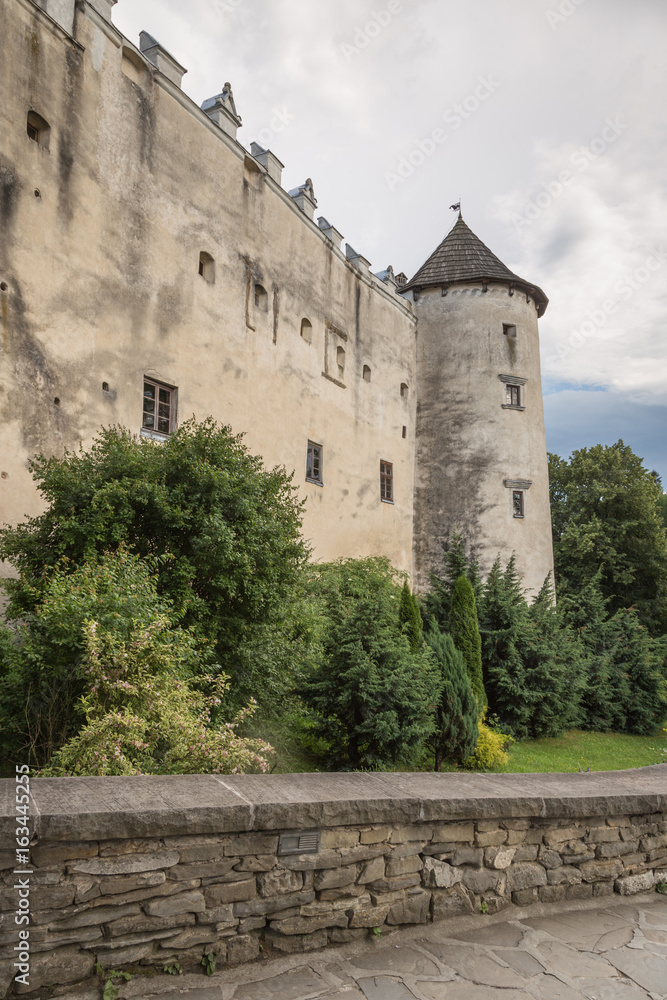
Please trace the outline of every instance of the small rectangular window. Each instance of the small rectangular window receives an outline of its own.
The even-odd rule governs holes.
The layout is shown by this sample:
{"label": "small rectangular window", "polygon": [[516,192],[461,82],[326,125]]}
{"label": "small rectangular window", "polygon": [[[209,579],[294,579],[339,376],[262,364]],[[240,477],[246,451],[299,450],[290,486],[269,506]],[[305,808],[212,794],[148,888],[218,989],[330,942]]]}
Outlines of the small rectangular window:
{"label": "small rectangular window", "polygon": [[517,334],[517,330],[516,325],[510,324],[503,324],[503,334],[507,336],[512,339],[516,339]]}
{"label": "small rectangular window", "polygon": [[323,446],[308,440],[307,452],[306,471],[306,480],[315,483],[323,485]]}
{"label": "small rectangular window", "polygon": [[521,387],[517,385],[512,385],[508,384],[506,387],[506,401],[509,406],[521,406]]}
{"label": "small rectangular window", "polygon": [[516,518],[524,518],[524,491],[518,490],[520,491],[513,491],[512,495],[513,515]]}
{"label": "small rectangular window", "polygon": [[385,461],[380,461],[380,497],[382,501],[393,503],[394,499],[393,492],[393,464]]}
{"label": "small rectangular window", "polygon": [[175,402],[176,390],[144,378],[143,406],[142,429],[166,435],[172,433],[175,428]]}

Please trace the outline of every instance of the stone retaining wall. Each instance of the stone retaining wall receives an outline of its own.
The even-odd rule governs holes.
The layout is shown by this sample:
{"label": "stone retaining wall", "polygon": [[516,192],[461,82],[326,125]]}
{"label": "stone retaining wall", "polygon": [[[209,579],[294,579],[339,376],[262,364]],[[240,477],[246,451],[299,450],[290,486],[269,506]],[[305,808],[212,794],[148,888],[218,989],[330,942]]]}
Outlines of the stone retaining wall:
{"label": "stone retaining wall", "polygon": [[[0,815],[3,878],[0,890],[0,958],[5,969],[0,996],[87,979],[98,961],[105,969],[179,964],[184,968],[200,965],[203,953],[215,952],[218,966],[250,961],[263,954],[305,951],[367,935],[376,927],[422,924],[459,914],[494,913],[507,906],[641,892],[667,878],[667,765],[635,771],[590,775],[331,775],[78,779],[40,779],[32,782],[32,845],[30,875],[30,987],[12,983],[18,929],[14,922],[17,898],[11,803],[15,783],[4,781],[5,807]],[[313,834],[314,853],[280,853],[297,845],[280,834]]]}

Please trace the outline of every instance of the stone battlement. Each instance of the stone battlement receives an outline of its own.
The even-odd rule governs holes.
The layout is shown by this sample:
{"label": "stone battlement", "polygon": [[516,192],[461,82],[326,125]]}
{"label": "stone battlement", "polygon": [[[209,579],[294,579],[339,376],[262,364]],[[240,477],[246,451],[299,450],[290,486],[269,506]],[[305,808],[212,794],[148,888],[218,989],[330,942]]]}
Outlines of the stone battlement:
{"label": "stone battlement", "polygon": [[[40,779],[31,782],[30,953],[30,992],[44,987],[75,982],[92,977],[95,961],[106,968],[200,966],[202,954],[216,951],[218,966],[251,961],[261,954],[306,951],[368,935],[374,927],[422,924],[477,913],[495,913],[507,906],[639,893],[667,878],[667,764],[632,771],[566,775],[372,774],[221,775]],[[0,955],[10,958],[19,935],[11,916],[18,908],[13,843],[15,784],[7,779],[1,783],[2,866]],[[12,995],[8,962],[0,987]]]}

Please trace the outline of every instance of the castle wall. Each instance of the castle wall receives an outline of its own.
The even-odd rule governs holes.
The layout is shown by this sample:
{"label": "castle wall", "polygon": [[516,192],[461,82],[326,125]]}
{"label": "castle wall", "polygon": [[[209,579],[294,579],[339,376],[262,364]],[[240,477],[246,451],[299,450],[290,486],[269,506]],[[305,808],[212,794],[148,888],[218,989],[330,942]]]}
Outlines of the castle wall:
{"label": "castle wall", "polygon": [[[480,285],[452,285],[443,296],[440,287],[422,289],[415,307],[418,318],[418,363],[417,464],[415,499],[415,578],[418,588],[427,589],[431,573],[443,574],[444,553],[454,531],[458,529],[480,562],[481,574],[486,575],[498,554],[505,564],[514,551],[524,586],[536,594],[553,567],[547,457],[540,373],[539,342],[535,303],[518,290],[510,297],[507,285],[490,283],[485,293]],[[527,381],[520,387],[522,410],[507,406],[506,384],[499,376]],[[513,487],[524,492],[524,517],[514,517],[512,502]],[[516,326],[516,338],[503,333],[503,325]]]}
{"label": "castle wall", "polygon": [[[140,432],[144,375],[176,388],[179,420],[211,415],[245,435],[246,445],[269,465],[286,465],[306,502],[303,530],[316,559],[384,553],[400,569],[411,571],[415,410],[415,321],[409,304],[388,285],[354,267],[253,157],[217,126],[86,3],[77,9],[73,40],[29,0],[1,0],[0,66],[2,150],[0,154],[0,308],[0,521],[14,523],[41,509],[27,466],[31,455],[89,446],[100,426],[118,424]],[[323,486],[305,482],[307,440],[323,446]],[[48,148],[28,137],[25,118],[34,109],[51,125]],[[380,459],[394,463],[395,503],[380,502]],[[212,284],[197,272],[201,250],[215,258],[215,280]],[[266,289],[266,309],[255,306],[255,282]],[[312,323],[312,343],[299,335],[304,317]],[[335,347],[345,349],[344,373],[338,371]],[[363,365],[371,368],[371,382],[362,377]]]}

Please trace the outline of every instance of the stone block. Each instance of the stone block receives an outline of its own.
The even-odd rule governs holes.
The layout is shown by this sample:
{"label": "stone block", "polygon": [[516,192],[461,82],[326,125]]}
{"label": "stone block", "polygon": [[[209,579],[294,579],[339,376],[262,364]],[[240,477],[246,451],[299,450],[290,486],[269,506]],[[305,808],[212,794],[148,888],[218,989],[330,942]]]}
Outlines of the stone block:
{"label": "stone block", "polygon": [[367,862],[362,866],[361,873],[357,879],[358,885],[365,885],[383,878],[385,874],[385,861],[384,856],[380,856]]}
{"label": "stone block", "polygon": [[[340,911],[350,912],[355,909],[372,904],[370,894],[364,893],[362,896],[354,898],[342,898],[336,901],[326,901],[319,899],[300,907],[298,915],[303,916],[326,916],[333,912]],[[284,919],[286,914],[280,914],[279,919]]]}
{"label": "stone block", "polygon": [[527,831],[531,826],[531,822],[530,818],[519,818],[517,819],[505,819],[500,822],[501,826],[509,831]]}
{"label": "stone block", "polygon": [[334,902],[343,899],[353,899],[364,894],[366,888],[362,885],[349,885],[343,887],[332,889],[324,890],[318,893],[318,898],[323,901],[330,901]]}
{"label": "stone block", "polygon": [[169,851],[157,851],[149,853],[133,855],[129,854],[116,857],[104,858],[100,857],[87,860],[77,861],[67,866],[69,872],[106,876],[121,874],[131,874],[162,869],[168,869],[179,863],[179,853],[175,850]]}
{"label": "stone block", "polygon": [[179,847],[180,860],[180,864],[186,864],[198,862],[202,862],[219,861],[224,855],[224,841],[211,842]]}
{"label": "stone block", "polygon": [[387,924],[420,924],[429,922],[430,916],[430,909],[431,893],[422,889],[421,891],[391,905],[386,918]]}
{"label": "stone block", "polygon": [[372,889],[378,892],[387,892],[407,888],[413,886],[420,885],[421,881],[420,875],[415,873],[403,876],[379,879],[369,884]]}
{"label": "stone block", "polygon": [[610,882],[599,882],[593,884],[593,897],[599,897],[612,896],[614,892],[614,885]]}
{"label": "stone block", "polygon": [[390,855],[385,861],[385,872],[387,877],[401,876],[421,871],[423,866],[422,859],[418,856],[413,856],[401,858],[396,858]]}
{"label": "stone block", "polygon": [[515,905],[522,906],[528,906],[538,901],[539,897],[537,888],[528,888],[512,891],[511,896],[512,901]]}
{"label": "stone block", "polygon": [[566,887],[566,899],[584,899],[591,898],[593,894],[593,888],[592,884],[583,883],[578,885],[571,885]]}
{"label": "stone block", "polygon": [[224,855],[231,856],[258,855],[277,854],[278,846],[278,835],[270,833],[248,833],[246,834],[234,834],[230,836],[224,847]]}
{"label": "stone block", "polygon": [[578,884],[582,882],[582,874],[580,870],[573,866],[566,865],[560,868],[550,870],[547,874],[548,885],[565,885]]}
{"label": "stone block", "polygon": [[300,906],[315,900],[315,892],[311,890],[305,890],[300,892],[285,894],[278,897],[265,899],[257,898],[247,901],[235,903],[233,910],[235,916],[241,918],[260,915],[267,915],[287,909],[294,906]]}
{"label": "stone block", "polygon": [[241,872],[264,872],[269,871],[275,867],[278,863],[278,858],[274,855],[263,855],[257,856],[249,855],[244,857],[234,865],[234,870]]}
{"label": "stone block", "polygon": [[[276,867],[257,876],[257,884],[259,895],[265,898],[301,890],[303,886],[303,873]],[[334,869],[333,873],[341,869]]]}
{"label": "stone block", "polygon": [[512,892],[547,884],[547,875],[545,870],[539,863],[531,862],[520,862],[512,865],[507,870],[507,888]]}
{"label": "stone block", "polygon": [[424,851],[424,845],[420,842],[407,842],[395,846],[391,851],[390,857],[395,858],[401,858],[420,855]]}
{"label": "stone block", "polygon": [[108,896],[121,894],[144,888],[152,887],[163,884],[167,878],[164,871],[143,872],[131,877],[117,876],[110,876],[99,878],[99,894]]}
{"label": "stone block", "polygon": [[165,916],[151,916],[140,914],[110,922],[106,925],[107,933],[111,938],[124,936],[135,933],[142,933],[195,925],[195,913],[180,913],[176,921],[173,915]]}
{"label": "stone block", "polygon": [[406,898],[409,892],[413,887],[410,889],[404,889],[387,892],[376,892],[371,889],[369,894],[373,905],[376,906],[382,905],[386,903],[391,903]]}
{"label": "stone block", "polygon": [[[199,880],[192,880],[188,882],[167,881],[159,885],[114,896],[113,901],[114,905],[125,905],[135,902],[142,902],[156,898],[174,895],[192,889],[199,888]],[[90,899],[90,907],[94,908],[99,905],[108,905],[110,901],[107,896]]]}
{"label": "stone block", "polygon": [[151,838],[133,838],[118,838],[99,841],[99,853],[100,857],[108,857],[132,854],[140,854],[152,852],[157,852],[162,850],[162,844],[161,839],[157,837]]}
{"label": "stone block", "polygon": [[317,916],[300,916],[284,919],[271,919],[270,924],[271,931],[277,934],[290,936],[299,935],[309,935],[317,931],[330,927],[347,927],[349,919],[345,911],[332,911],[328,914]]}
{"label": "stone block", "polygon": [[167,917],[185,913],[200,913],[206,909],[204,894],[200,891],[191,891],[160,899],[153,900],[144,904],[144,912],[150,916]]}
{"label": "stone block", "polygon": [[326,928],[313,933],[295,936],[287,936],[279,934],[267,933],[265,939],[266,944],[270,947],[278,951],[289,954],[306,952],[325,948],[328,942],[328,938]]}
{"label": "stone block", "polygon": [[340,848],[348,848],[353,847],[359,844],[360,838],[359,830],[345,827],[328,830],[322,830],[320,838],[320,850]]}
{"label": "stone block", "polygon": [[236,965],[251,961],[259,956],[259,941],[256,936],[249,934],[244,934],[230,939],[227,943],[227,965]]}
{"label": "stone block", "polygon": [[614,882],[614,888],[616,892],[622,895],[630,895],[651,890],[654,885],[655,879],[652,872],[648,871],[645,873],[617,878]]}
{"label": "stone block", "polygon": [[507,836],[506,845],[510,846],[522,844],[526,841],[527,831],[523,830],[514,830],[510,829]]}
{"label": "stone block", "polygon": [[397,844],[409,841],[420,841],[424,843],[431,841],[433,837],[433,825],[420,824],[418,825],[393,827],[389,839],[390,844]]}
{"label": "stone block", "polygon": [[511,901],[510,897],[494,893],[489,894],[485,893],[482,898],[483,901],[486,905],[486,913],[490,915],[497,913],[511,905]]}
{"label": "stone block", "polygon": [[584,882],[589,883],[599,881],[612,881],[623,872],[623,864],[620,860],[614,859],[606,859],[608,860],[589,861],[579,865],[582,876]]}
{"label": "stone block", "polygon": [[342,848],[339,852],[341,860],[341,864],[345,865],[360,862],[364,862],[391,853],[391,847],[388,845],[360,845],[353,848]]}
{"label": "stone block", "polygon": [[87,952],[76,949],[63,948],[43,953],[31,954],[30,965],[30,981],[28,987],[17,983],[14,990],[20,994],[31,992],[42,987],[50,987],[77,982],[92,974],[95,962],[93,955]]}
{"label": "stone block", "polygon": [[529,844],[539,844],[543,843],[544,831],[537,827],[527,829],[524,843]]}
{"label": "stone block", "polygon": [[215,928],[209,925],[200,925],[193,928],[187,928],[174,936],[164,940],[160,941],[160,949],[177,950],[186,949],[198,946],[215,943],[218,939],[218,934]]}
{"label": "stone block", "polygon": [[381,926],[386,920],[390,907],[389,903],[381,905],[372,905],[361,907],[355,910],[350,918],[349,925],[350,928],[371,928]]}
{"label": "stone block", "polygon": [[[347,943],[351,941],[367,938],[367,930],[359,928],[333,928],[328,931],[331,943]],[[355,1000],[351,996],[349,1000]]]}
{"label": "stone block", "polygon": [[266,925],[266,916],[256,916],[254,917],[248,917],[239,921],[238,928],[239,934],[244,934],[250,931],[264,928]]}
{"label": "stone block", "polygon": [[533,861],[537,859],[539,848],[539,844],[521,844],[516,849],[514,857],[514,862],[525,861]]}
{"label": "stone block", "polygon": [[564,828],[552,828],[544,831],[544,843],[548,846],[556,846],[561,851],[560,845],[570,842],[580,840],[585,836],[586,830],[579,827],[571,826]]}
{"label": "stone block", "polygon": [[662,862],[667,856],[667,849],[663,848],[658,848],[647,852],[647,857],[650,862]]}
{"label": "stone block", "polygon": [[620,840],[619,828],[605,826],[590,827],[584,839],[586,844],[591,844],[598,845],[617,842]]}
{"label": "stone block", "polygon": [[196,920],[197,924],[215,924],[236,925],[238,921],[233,914],[233,904],[227,904],[210,909],[197,913]]}
{"label": "stone block", "polygon": [[247,880],[251,873],[244,871],[238,871],[234,869],[223,874],[204,877],[193,880],[202,886],[222,884]]}
{"label": "stone block", "polygon": [[309,871],[340,867],[343,863],[340,851],[330,850],[320,852],[316,854],[287,856],[282,856],[278,859],[282,867],[300,871]]}
{"label": "stone block", "polygon": [[450,888],[461,881],[463,873],[462,869],[456,868],[447,863],[430,858],[426,858],[423,865],[422,878],[423,884],[428,887],[446,888]]}
{"label": "stone block", "polygon": [[364,845],[383,843],[388,841],[391,831],[391,827],[387,826],[380,826],[360,831],[360,843]]}
{"label": "stone block", "polygon": [[508,835],[508,831],[497,828],[495,830],[484,832],[478,832],[475,836],[475,842],[476,846],[481,847],[498,846],[505,843]]}
{"label": "stone block", "polygon": [[102,906],[94,908],[89,907],[78,913],[52,923],[52,929],[59,930],[65,930],[77,927],[101,925],[113,920],[140,913],[140,908],[138,904],[131,904],[124,906]]}
{"label": "stone block", "polygon": [[450,889],[441,890],[437,889],[432,891],[432,917],[434,921],[457,915],[473,913],[473,904],[463,886],[459,884]]}
{"label": "stone block", "polygon": [[497,888],[501,874],[498,872],[491,871],[484,869],[479,870],[469,869],[464,869],[462,878],[463,884],[475,894],[479,894],[493,890]]}
{"label": "stone block", "polygon": [[637,852],[639,845],[638,841],[619,841],[611,843],[604,843],[597,847],[595,856],[599,859],[620,857],[629,855]]}
{"label": "stone block", "polygon": [[508,868],[511,864],[515,857],[516,851],[515,847],[500,846],[498,847],[487,847],[484,854],[485,865],[494,869],[501,870]]}
{"label": "stone block", "polygon": [[565,899],[567,886],[564,884],[553,884],[539,887],[538,894],[540,901],[546,903],[557,902]]}
{"label": "stone block", "polygon": [[452,844],[472,844],[475,833],[475,827],[473,822],[436,825],[433,830],[433,834],[432,838],[434,842],[440,842]]}
{"label": "stone block", "polygon": [[153,951],[153,943],[147,943],[140,945],[136,945],[128,947],[115,951],[108,948],[103,948],[96,951],[96,960],[104,967],[112,967],[118,965],[123,966],[136,964],[147,958]]}
{"label": "stone block", "polygon": [[640,842],[640,850],[646,852],[654,851],[654,850],[667,847],[667,834],[662,834],[655,836],[642,838]]}
{"label": "stone block", "polygon": [[456,849],[452,855],[451,862],[454,866],[458,866],[468,864],[478,867],[482,867],[484,852],[481,847],[469,847],[463,846]]}
{"label": "stone block", "polygon": [[233,867],[240,859],[236,858],[222,858],[218,861],[196,862],[185,864],[179,864],[169,869],[168,874],[169,879],[179,881],[197,879],[214,878],[226,875],[232,871]]}
{"label": "stone block", "polygon": [[321,890],[333,888],[337,888],[353,884],[357,876],[357,866],[353,864],[338,868],[314,872],[313,886],[317,890]]}
{"label": "stone block", "polygon": [[548,869],[555,869],[559,867],[563,864],[560,854],[556,851],[542,846],[539,850],[538,859],[539,863]]}
{"label": "stone block", "polygon": [[62,843],[50,843],[34,846],[29,853],[33,866],[41,868],[56,864],[63,861],[67,861],[92,858],[98,855],[98,841],[71,841]]}
{"label": "stone block", "polygon": [[244,881],[217,885],[207,886],[204,892],[207,908],[213,908],[227,903],[244,902],[252,899],[257,895],[255,878],[251,878]]}
{"label": "stone block", "polygon": [[[500,820],[492,819],[485,820],[481,819],[476,821],[476,831],[479,833],[483,833],[496,831],[501,825]],[[508,828],[502,823],[504,829]]]}

